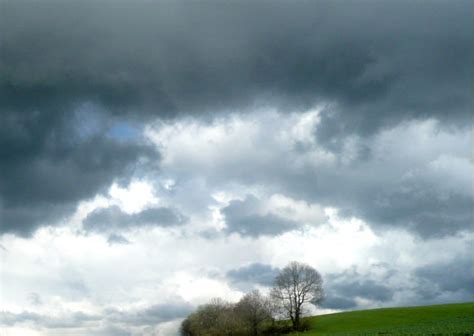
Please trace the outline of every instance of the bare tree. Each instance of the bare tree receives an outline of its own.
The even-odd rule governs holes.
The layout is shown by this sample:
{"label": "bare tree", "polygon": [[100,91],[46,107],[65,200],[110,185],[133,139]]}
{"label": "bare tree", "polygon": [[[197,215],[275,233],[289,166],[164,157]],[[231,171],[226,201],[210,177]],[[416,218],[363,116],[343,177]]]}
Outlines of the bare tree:
{"label": "bare tree", "polygon": [[304,304],[309,302],[315,304],[319,303],[323,298],[322,279],[318,271],[309,265],[297,262],[292,262],[281,270],[279,274],[276,278],[274,288],[272,289],[271,296],[280,303],[281,308],[286,316],[291,319],[292,325],[294,330],[298,330],[300,326],[300,321],[302,314]]}
{"label": "bare tree", "polygon": [[236,307],[236,311],[242,321],[246,324],[250,331],[250,334],[255,336],[258,335],[259,328],[262,323],[263,322],[271,319],[271,306],[269,300],[262,295],[259,290],[255,290],[245,295],[237,304]]}

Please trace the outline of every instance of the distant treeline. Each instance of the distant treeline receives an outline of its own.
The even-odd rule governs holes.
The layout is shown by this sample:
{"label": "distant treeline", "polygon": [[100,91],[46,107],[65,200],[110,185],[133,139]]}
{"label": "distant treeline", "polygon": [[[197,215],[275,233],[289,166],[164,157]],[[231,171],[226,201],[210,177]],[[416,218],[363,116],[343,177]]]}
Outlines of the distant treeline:
{"label": "distant treeline", "polygon": [[245,295],[236,303],[230,303],[220,299],[214,299],[209,303],[201,306],[183,321],[181,327],[181,335],[186,336],[243,336],[250,335],[255,336],[260,334],[273,335],[295,331],[304,330],[308,327],[301,321],[304,305],[308,303],[317,304],[323,299],[322,279],[319,273],[309,265],[296,262],[292,262],[280,271],[275,280],[275,284],[271,291],[269,296],[264,296],[260,291],[255,290]]}

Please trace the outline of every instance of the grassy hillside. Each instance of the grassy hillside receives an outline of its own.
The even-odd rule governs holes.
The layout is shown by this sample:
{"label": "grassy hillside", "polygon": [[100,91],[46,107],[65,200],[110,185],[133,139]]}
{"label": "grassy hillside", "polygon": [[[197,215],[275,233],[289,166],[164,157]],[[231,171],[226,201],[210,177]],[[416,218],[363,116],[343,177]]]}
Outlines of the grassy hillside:
{"label": "grassy hillside", "polygon": [[340,336],[345,335],[461,335],[474,335],[474,303],[465,303],[463,304],[454,304],[414,307],[380,309],[348,312],[324,315],[306,318],[310,321],[311,329],[299,335],[336,335]]}

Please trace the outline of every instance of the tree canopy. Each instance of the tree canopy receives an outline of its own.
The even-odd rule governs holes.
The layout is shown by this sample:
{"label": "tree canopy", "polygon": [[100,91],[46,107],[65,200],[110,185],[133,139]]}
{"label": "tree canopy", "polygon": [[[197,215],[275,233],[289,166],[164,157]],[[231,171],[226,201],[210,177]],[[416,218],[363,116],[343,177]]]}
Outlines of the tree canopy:
{"label": "tree canopy", "polygon": [[[228,303],[221,299],[214,299],[209,303],[201,306],[183,321],[181,327],[182,336],[256,336],[262,333],[269,335],[283,331],[302,330],[301,318],[304,313],[305,304],[312,304],[317,305],[323,298],[322,278],[316,269],[307,264],[296,262],[292,262],[281,270],[275,279],[273,287],[267,297],[258,290],[254,290],[246,294],[236,303]],[[286,321],[291,320],[291,328]]]}

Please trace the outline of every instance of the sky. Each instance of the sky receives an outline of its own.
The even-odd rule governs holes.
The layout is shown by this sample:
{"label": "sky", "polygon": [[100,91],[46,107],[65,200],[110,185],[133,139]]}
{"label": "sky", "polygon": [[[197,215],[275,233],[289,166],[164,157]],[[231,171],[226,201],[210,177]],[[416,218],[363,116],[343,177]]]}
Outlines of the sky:
{"label": "sky", "polygon": [[71,1],[0,0],[0,330],[4,336],[104,335],[176,336],[180,321],[200,305],[218,296],[233,303],[254,288],[267,293],[278,270],[294,260],[314,266],[323,276],[326,299],[319,307],[307,307],[310,314],[369,308],[474,301],[474,190],[473,113],[474,6],[472,1],[244,1]]}

